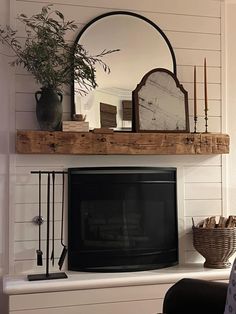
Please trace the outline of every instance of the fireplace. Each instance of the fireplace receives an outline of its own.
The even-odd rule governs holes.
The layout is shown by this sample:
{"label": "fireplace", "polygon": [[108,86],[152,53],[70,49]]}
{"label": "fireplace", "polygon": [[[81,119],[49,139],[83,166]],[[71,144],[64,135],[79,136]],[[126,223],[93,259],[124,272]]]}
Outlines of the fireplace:
{"label": "fireplace", "polygon": [[176,168],[141,167],[106,167],[102,168],[68,168],[68,269],[76,271],[95,271],[99,272],[124,271],[134,271],[168,267],[178,263],[178,243],[176,187]]}

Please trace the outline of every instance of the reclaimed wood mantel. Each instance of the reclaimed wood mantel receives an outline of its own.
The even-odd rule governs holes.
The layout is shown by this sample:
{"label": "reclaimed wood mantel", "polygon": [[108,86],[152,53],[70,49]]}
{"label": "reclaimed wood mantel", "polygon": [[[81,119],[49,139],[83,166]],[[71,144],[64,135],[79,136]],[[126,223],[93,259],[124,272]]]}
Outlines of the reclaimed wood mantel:
{"label": "reclaimed wood mantel", "polygon": [[85,133],[67,132],[62,132],[58,131],[52,132],[44,131],[18,130],[16,141],[16,152],[22,154],[62,154],[85,155],[198,155],[221,154],[225,154],[229,153],[229,135],[218,133],[145,133],[117,132],[105,134],[89,132]]}

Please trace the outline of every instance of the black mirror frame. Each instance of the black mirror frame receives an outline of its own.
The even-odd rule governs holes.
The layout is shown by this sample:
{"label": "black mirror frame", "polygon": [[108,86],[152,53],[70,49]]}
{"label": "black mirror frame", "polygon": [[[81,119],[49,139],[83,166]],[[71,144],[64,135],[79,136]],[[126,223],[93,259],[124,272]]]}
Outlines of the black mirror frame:
{"label": "black mirror frame", "polygon": [[[166,42],[170,51],[172,57],[173,63],[173,72],[176,76],[176,60],[173,48],[172,47],[169,40],[163,31],[153,22],[147,18],[139,14],[127,11],[113,11],[98,16],[86,24],[79,33],[75,40],[73,47],[73,51],[75,51],[76,46],[84,32],[94,23],[99,20],[105,17],[115,15],[128,15],[136,17],[141,19],[145,21],[154,27],[162,36]],[[74,74],[72,71],[72,75],[71,96],[71,116],[72,120],[75,113],[75,104],[74,95],[75,91],[74,82]]]}

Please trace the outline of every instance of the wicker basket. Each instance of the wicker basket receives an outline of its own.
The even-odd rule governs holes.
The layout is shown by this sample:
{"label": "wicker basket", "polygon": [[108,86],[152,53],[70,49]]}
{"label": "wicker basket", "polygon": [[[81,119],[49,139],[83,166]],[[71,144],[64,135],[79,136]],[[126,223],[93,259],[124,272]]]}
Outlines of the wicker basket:
{"label": "wicker basket", "polygon": [[213,228],[215,229],[200,228],[193,226],[193,243],[194,247],[205,259],[204,267],[211,268],[227,268],[231,266],[231,265],[228,259],[236,250],[236,228]]}

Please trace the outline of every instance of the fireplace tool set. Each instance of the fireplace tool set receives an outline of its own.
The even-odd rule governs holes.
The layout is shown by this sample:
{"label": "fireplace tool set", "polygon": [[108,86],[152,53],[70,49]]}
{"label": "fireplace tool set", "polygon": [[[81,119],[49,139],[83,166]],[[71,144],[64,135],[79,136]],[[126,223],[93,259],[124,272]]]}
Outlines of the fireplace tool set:
{"label": "fireplace tool set", "polygon": [[[63,249],[60,257],[58,263],[59,269],[60,271],[62,267],[67,253],[67,248],[64,242],[63,232],[64,226],[64,199],[65,177],[66,172],[62,171],[33,171],[30,173],[38,175],[38,198],[38,216],[34,217],[34,221],[38,226],[38,249],[36,250],[37,260],[37,266],[43,266],[43,253],[41,245],[42,239],[42,232],[41,227],[43,222],[42,211],[42,176],[45,175],[47,176],[47,201],[46,205],[47,209],[46,234],[46,270],[44,274],[36,274],[28,275],[28,281],[42,280],[59,279],[67,278],[67,276],[64,272],[50,273],[49,269],[49,265],[50,259],[53,267],[55,260],[55,180],[57,176],[62,176],[61,206],[61,231],[60,238],[61,244]],[[50,246],[50,239],[51,241],[51,255],[49,254]],[[52,193],[52,203],[50,199]],[[52,178],[52,184],[50,183]],[[52,227],[52,230],[49,228]]]}

